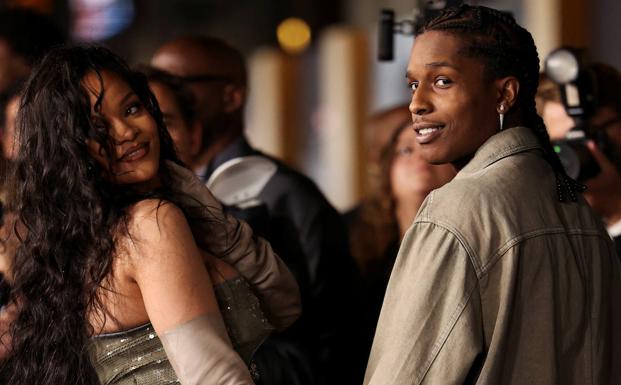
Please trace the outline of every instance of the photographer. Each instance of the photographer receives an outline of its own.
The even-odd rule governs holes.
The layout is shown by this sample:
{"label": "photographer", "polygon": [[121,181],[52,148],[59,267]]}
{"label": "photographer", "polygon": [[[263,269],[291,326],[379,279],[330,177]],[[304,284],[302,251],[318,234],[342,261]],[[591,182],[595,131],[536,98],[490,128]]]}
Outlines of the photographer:
{"label": "photographer", "polygon": [[[595,84],[595,97],[597,104],[592,115],[586,120],[587,134],[593,135],[598,132],[604,132],[607,145],[607,155],[592,141],[588,142],[587,146],[601,169],[596,176],[585,181],[587,188],[583,195],[596,213],[600,215],[605,222],[610,236],[614,239],[617,252],[621,256],[621,95],[618,90],[621,89],[621,73],[611,66],[601,63],[591,63],[585,69],[592,73]],[[543,75],[537,95],[537,104],[539,111],[543,118],[550,135],[553,140],[563,139],[574,125],[573,119],[568,115],[562,104],[558,87]]]}

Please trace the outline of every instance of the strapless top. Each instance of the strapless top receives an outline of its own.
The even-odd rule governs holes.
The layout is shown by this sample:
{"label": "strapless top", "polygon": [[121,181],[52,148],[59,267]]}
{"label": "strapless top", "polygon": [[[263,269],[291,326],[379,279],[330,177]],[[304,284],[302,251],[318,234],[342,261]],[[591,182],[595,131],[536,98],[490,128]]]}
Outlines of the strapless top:
{"label": "strapless top", "polygon": [[[133,385],[137,384],[154,385],[179,384],[178,379],[167,357],[162,344],[150,323],[125,331],[98,335],[92,338],[89,347],[91,360],[102,385]],[[262,312],[259,301],[246,281],[242,277],[223,282],[213,288],[230,338],[234,348],[246,364],[250,366],[252,355],[273,329]]]}

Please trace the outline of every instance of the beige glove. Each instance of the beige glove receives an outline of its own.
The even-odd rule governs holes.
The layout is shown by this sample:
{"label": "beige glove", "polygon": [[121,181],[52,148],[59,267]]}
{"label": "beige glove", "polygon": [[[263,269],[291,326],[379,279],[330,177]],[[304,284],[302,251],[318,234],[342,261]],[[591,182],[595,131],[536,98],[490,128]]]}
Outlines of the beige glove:
{"label": "beige glove", "polygon": [[221,317],[214,315],[205,315],[197,318],[164,333],[160,337],[168,358],[178,378],[182,385],[249,385],[253,384],[247,368],[242,360],[233,349]]}
{"label": "beige glove", "polygon": [[172,178],[172,187],[177,196],[177,202],[185,211],[197,244],[206,251],[228,263],[243,276],[254,289],[261,303],[266,316],[275,328],[281,330],[292,324],[301,312],[301,306],[299,288],[295,279],[281,259],[275,254],[267,241],[254,235],[249,225],[224,212],[221,205],[193,172],[168,160],[167,166]]}

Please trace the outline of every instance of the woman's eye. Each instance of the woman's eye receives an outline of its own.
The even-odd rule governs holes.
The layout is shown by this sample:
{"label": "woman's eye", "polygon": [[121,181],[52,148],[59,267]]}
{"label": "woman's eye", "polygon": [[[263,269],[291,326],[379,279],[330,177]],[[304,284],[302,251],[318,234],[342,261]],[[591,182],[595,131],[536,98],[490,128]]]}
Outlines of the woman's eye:
{"label": "woman's eye", "polygon": [[418,88],[419,82],[417,81],[413,81],[408,84],[409,88],[411,88],[412,91],[414,91]]}
{"label": "woman's eye", "polygon": [[414,148],[410,146],[403,146],[405,147],[397,148],[395,152],[398,157],[406,157],[412,155],[414,152]]}
{"label": "woman's eye", "polygon": [[126,109],[126,115],[133,115],[139,112],[141,107],[141,104],[137,102],[132,104]]}
{"label": "woman's eye", "polygon": [[447,87],[453,82],[449,79],[445,78],[438,78],[435,82],[436,86],[443,88]]}

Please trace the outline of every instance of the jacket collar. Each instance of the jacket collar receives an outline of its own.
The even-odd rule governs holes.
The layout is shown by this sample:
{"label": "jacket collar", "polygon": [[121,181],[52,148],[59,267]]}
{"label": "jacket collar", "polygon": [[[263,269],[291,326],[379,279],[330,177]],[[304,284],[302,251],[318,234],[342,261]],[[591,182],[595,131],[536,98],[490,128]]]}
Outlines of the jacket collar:
{"label": "jacket collar", "polygon": [[213,158],[205,167],[197,172],[203,181],[207,181],[211,175],[219,166],[228,161],[235,158],[254,154],[254,150],[252,149],[244,136],[240,136],[229,144],[217,154]]}
{"label": "jacket collar", "polygon": [[532,130],[526,127],[513,127],[497,133],[490,137],[476,152],[474,156],[460,172],[460,174],[477,172],[506,157],[530,150],[541,148],[541,145]]}

